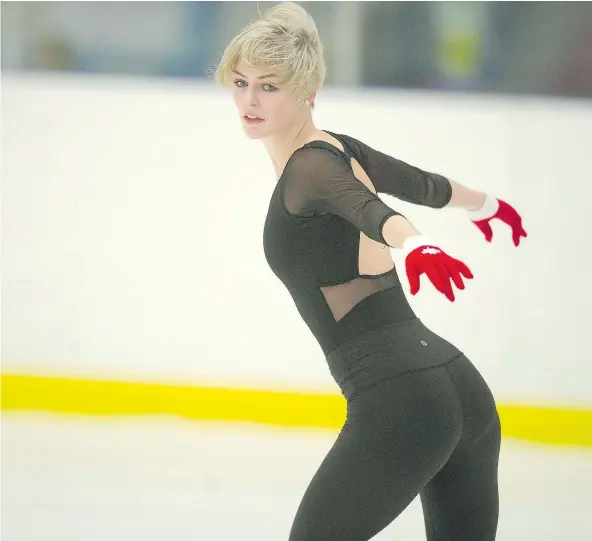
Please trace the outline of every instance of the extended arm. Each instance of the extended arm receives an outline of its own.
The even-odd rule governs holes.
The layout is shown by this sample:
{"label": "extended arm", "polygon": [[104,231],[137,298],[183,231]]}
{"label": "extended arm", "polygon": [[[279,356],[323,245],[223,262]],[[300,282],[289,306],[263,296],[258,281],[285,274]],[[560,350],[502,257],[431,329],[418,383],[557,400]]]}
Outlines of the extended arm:
{"label": "extended arm", "polygon": [[486,197],[486,193],[484,192],[473,190],[455,181],[449,180],[451,187],[451,196],[446,208],[460,208],[469,211],[474,211],[483,207]]}
{"label": "extended arm", "polygon": [[342,136],[364,161],[362,165],[372,180],[378,192],[385,193],[414,204],[435,208],[458,208],[466,210],[470,219],[481,231],[489,243],[494,233],[489,222],[496,218],[511,227],[513,244],[518,247],[521,237],[526,237],[527,233],[522,226],[522,217],[510,204],[489,194],[474,190],[438,174],[425,171],[374,149],[349,136]]}
{"label": "extended arm", "polygon": [[298,151],[291,159],[290,172],[285,181],[284,192],[284,204],[287,210],[294,215],[307,216],[317,216],[325,214],[332,214],[343,218],[371,239],[395,248],[402,248],[404,242],[408,236],[418,234],[417,230],[398,212],[390,207],[356,178],[342,157],[335,151],[325,148],[306,148]]}
{"label": "extended arm", "polygon": [[340,135],[360,158],[362,166],[372,181],[378,192],[387,194],[410,203],[435,208],[444,208],[450,203],[453,192],[453,184],[445,177],[439,174],[426,171],[374,149],[350,136]]}
{"label": "extended arm", "polygon": [[370,238],[394,248],[402,249],[405,255],[406,272],[411,286],[411,294],[417,293],[421,274],[426,273],[436,288],[453,302],[454,296],[450,280],[460,289],[465,289],[461,276],[472,278],[470,270],[461,262],[449,256],[417,231],[405,217],[385,204],[382,200],[355,177],[341,155],[325,148],[309,148],[298,151],[292,158],[290,173],[285,180],[283,195],[285,209],[292,214],[310,217],[332,214],[343,218]]}

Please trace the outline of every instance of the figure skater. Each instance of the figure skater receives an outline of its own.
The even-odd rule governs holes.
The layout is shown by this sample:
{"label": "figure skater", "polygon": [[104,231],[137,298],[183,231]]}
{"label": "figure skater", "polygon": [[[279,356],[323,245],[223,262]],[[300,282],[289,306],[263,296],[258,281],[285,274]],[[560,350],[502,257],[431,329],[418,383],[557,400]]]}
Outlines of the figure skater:
{"label": "figure skater", "polygon": [[384,203],[376,192],[435,209],[462,208],[490,242],[493,236],[490,221],[497,218],[511,227],[515,246],[526,234],[517,211],[504,201],[466,187],[443,176],[427,172],[374,149],[351,136],[316,128],[311,113],[326,73],[322,45],[313,18],[298,4],[287,2],[273,6],[245,28],[228,45],[214,75],[221,86],[231,89],[243,129],[249,138],[262,140],[275,167],[277,185],[272,195],[264,228],[264,252],[270,267],[289,292],[297,309],[322,349],[330,371],[347,402],[347,417],[340,433],[310,483],[297,510],[289,536],[290,541],[367,541],[391,523],[420,494],[428,541],[494,541],[498,522],[498,461],[500,446],[500,422],[492,392],[478,371],[460,350],[427,328],[411,309],[399,280],[389,247],[403,250],[411,295],[417,294],[423,273],[448,300],[455,301],[454,286],[461,291],[472,276],[469,268],[418,231],[404,216]]}

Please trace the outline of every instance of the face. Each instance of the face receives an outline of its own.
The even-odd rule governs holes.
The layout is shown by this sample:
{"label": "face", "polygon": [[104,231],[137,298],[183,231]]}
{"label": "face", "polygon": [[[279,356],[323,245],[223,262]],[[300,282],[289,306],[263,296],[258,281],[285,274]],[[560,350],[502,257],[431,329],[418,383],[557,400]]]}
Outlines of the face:
{"label": "face", "polygon": [[[238,111],[240,121],[247,136],[252,139],[259,139],[285,131],[307,113],[308,108],[298,100],[291,88],[280,85],[278,77],[266,71],[247,67],[239,64],[234,73],[233,97]],[[256,119],[250,120],[247,115]]]}

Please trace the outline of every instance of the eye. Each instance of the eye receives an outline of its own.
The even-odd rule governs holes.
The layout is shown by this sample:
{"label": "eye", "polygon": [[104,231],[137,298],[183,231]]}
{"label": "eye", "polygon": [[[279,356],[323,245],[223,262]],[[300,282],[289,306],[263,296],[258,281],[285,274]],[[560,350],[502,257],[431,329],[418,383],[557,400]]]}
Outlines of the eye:
{"label": "eye", "polygon": [[246,86],[246,82],[242,80],[235,80],[234,82],[235,86],[240,87],[238,88],[242,88],[241,83],[244,83]]}
{"label": "eye", "polygon": [[270,84],[264,84],[263,87],[265,91],[269,92],[273,92],[277,91],[277,88],[274,86]]}

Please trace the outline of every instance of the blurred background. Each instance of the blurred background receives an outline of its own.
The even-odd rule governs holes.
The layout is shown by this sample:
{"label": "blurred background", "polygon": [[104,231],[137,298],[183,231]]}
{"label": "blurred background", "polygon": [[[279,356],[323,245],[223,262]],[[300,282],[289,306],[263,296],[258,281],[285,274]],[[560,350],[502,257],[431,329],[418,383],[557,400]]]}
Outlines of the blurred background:
{"label": "blurred background", "polygon": [[[2,541],[275,541],[286,538],[302,494],[344,422],[345,405],[320,351],[285,290],[267,266],[261,246],[262,228],[274,184],[272,168],[263,146],[244,137],[230,97],[207,78],[232,36],[273,2],[1,2],[2,118]],[[592,300],[588,262],[592,99],[592,2],[413,2],[301,2],[316,20],[326,53],[329,74],[314,111],[316,125],[351,135],[402,160],[504,198],[521,210],[529,237],[515,249],[505,228],[494,226],[494,243],[485,243],[463,213],[418,208],[385,195],[384,200],[470,265],[476,277],[452,305],[429,286],[408,301],[427,325],[462,349],[484,375],[498,402],[504,435],[500,460],[500,541],[590,541],[589,488],[592,483],[592,367],[587,341]],[[374,539],[426,540],[419,500]],[[399,252],[392,251],[400,276],[405,276]]]}
{"label": "blurred background", "polygon": [[[327,85],[341,85],[569,96],[592,98],[592,2],[301,2],[315,19],[325,45],[328,68]],[[2,6],[2,70],[21,71],[47,70],[132,76],[203,78],[207,68],[216,65],[226,44],[241,27],[257,15],[257,2],[116,2],[34,2],[4,2]],[[259,2],[261,10],[275,2]]]}

